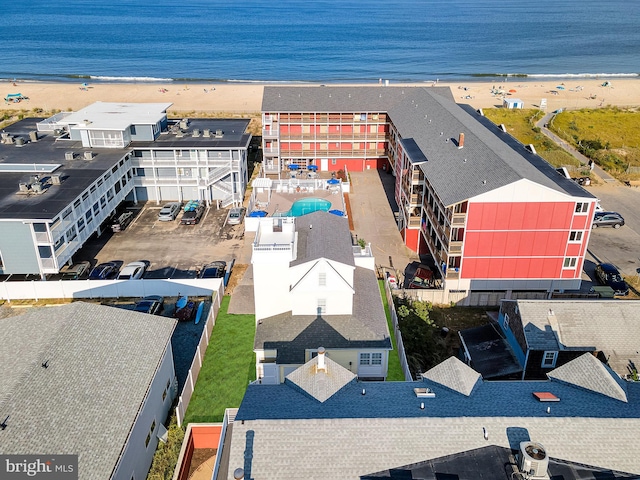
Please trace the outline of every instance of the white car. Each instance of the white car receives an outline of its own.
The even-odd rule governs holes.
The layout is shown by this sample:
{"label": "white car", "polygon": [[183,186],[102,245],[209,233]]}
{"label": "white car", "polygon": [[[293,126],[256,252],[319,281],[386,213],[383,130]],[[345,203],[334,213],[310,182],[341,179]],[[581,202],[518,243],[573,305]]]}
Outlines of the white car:
{"label": "white car", "polygon": [[180,211],[181,205],[179,202],[173,202],[167,204],[163,206],[158,215],[158,221],[174,221]]}
{"label": "white car", "polygon": [[227,222],[228,225],[237,225],[241,223],[245,212],[245,208],[241,207],[237,208],[232,208],[229,212]]}
{"label": "white car", "polygon": [[120,272],[117,278],[119,280],[141,279],[146,271],[147,267],[147,263],[140,261],[132,262],[126,265]]}

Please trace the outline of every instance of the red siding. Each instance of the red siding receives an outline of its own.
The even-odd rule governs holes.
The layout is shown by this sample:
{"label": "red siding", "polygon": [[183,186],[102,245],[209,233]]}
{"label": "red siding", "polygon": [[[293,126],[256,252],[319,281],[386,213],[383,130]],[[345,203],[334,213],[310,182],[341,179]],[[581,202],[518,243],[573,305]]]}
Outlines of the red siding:
{"label": "red siding", "polygon": [[289,132],[292,134],[301,134],[302,132],[302,126],[300,125],[290,125],[289,128]]}
{"label": "red siding", "polygon": [[571,228],[575,204],[571,202],[547,203],[539,202],[521,203],[507,203],[491,202],[469,204],[464,244],[461,278],[516,279],[539,278],[575,278],[575,271],[562,269],[565,256],[580,257],[583,244],[568,244],[568,233]]}

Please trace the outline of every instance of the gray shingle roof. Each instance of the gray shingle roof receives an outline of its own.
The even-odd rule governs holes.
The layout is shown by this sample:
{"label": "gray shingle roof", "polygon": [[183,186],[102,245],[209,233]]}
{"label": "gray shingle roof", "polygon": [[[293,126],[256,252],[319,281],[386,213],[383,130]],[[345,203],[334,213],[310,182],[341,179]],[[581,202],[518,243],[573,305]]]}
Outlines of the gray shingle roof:
{"label": "gray shingle roof", "polygon": [[[79,454],[81,479],[109,479],[158,367],[166,352],[175,326],[175,320],[104,306],[78,302],[58,307],[33,308],[21,315],[0,320],[0,328],[3,333],[3,345],[0,349],[0,389],[3,393],[0,403],[0,417],[10,415],[7,428],[0,432],[0,452],[7,454],[27,454],[37,452]],[[40,366],[48,360],[48,369]]]}
{"label": "gray shingle roof", "polygon": [[[461,395],[430,380],[419,382],[350,382],[322,403],[287,383],[279,385],[250,385],[235,419],[229,452],[229,471],[225,477],[231,480],[234,468],[245,467],[245,478],[357,479],[371,473],[492,445],[510,449],[521,441],[530,440],[542,443],[550,457],[615,470],[640,474],[640,467],[633,453],[640,448],[639,419],[640,384],[634,382],[627,384],[628,403],[562,382],[542,381],[479,382],[469,396]],[[532,393],[548,390],[562,400],[553,404],[540,403]],[[427,386],[436,394],[433,399],[416,398],[413,388]],[[591,365],[576,361],[574,366],[585,378],[592,374]],[[360,393],[366,384],[366,396]],[[489,435],[485,440],[483,429]]]}
{"label": "gray shingle roof", "polygon": [[464,395],[469,396],[474,388],[482,378],[480,374],[455,357],[451,357],[437,365],[423,374],[424,378],[431,380]]}
{"label": "gray shingle roof", "polygon": [[351,244],[352,242],[347,218],[319,211],[295,218],[295,229],[298,234],[297,245],[297,258],[290,264],[293,266],[322,258],[333,260],[351,266],[355,266]]}
{"label": "gray shingle roof", "polygon": [[[555,369],[547,374],[551,380],[559,381],[592,391],[627,403],[627,394],[622,382],[615,379],[615,373],[613,373],[599,360],[593,354],[586,353],[566,364]],[[585,372],[590,372],[586,376]]]}
{"label": "gray shingle roof", "polygon": [[354,271],[354,302],[352,315],[325,315],[321,317],[312,315],[293,315],[289,312],[263,319],[257,324],[254,349],[278,348],[277,362],[281,364],[302,364],[305,360],[305,349],[323,346],[328,349],[335,348],[392,348],[378,284],[374,272],[363,267],[356,267]]}
{"label": "gray shingle roof", "polygon": [[[418,161],[428,160],[421,167],[443,204],[450,205],[510,184],[524,178],[566,195],[591,199],[592,195],[573,182],[558,175],[554,168],[538,156],[527,152],[522,146],[492,125],[492,131],[454,102],[452,94],[442,94],[440,88],[424,87],[265,87],[262,110],[266,112],[386,112],[404,140],[412,140],[422,153]],[[456,143],[460,133],[465,133],[464,148],[459,149]]]}
{"label": "gray shingle roof", "polygon": [[357,378],[357,375],[344,368],[329,358],[325,356],[325,364],[326,368],[323,370],[318,370],[318,355],[286,376],[286,380],[295,385],[320,402],[324,402],[350,382]]}
{"label": "gray shingle roof", "polygon": [[[573,300],[569,301],[557,300],[548,301],[518,300],[519,311],[525,328],[525,335],[530,348],[542,350],[579,349],[601,350],[607,357],[609,366],[620,375],[628,374],[630,361],[640,366],[640,349],[637,342],[640,337],[640,302],[619,300]],[[549,317],[549,310],[553,310],[553,315]]]}

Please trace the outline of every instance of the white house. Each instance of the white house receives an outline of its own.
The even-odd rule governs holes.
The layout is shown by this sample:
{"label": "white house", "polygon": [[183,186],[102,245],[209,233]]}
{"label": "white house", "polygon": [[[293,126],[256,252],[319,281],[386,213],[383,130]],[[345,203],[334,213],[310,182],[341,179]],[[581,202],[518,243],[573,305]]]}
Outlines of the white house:
{"label": "white house", "polygon": [[287,374],[313,357],[321,345],[326,349],[328,357],[363,378],[385,379],[387,373],[388,353],[392,348],[384,310],[375,273],[369,266],[370,254],[362,255],[360,247],[352,245],[347,219],[324,212],[316,212],[298,217],[266,218],[261,220],[253,246],[252,256],[256,320],[257,324],[255,344],[257,377],[264,383],[280,383]]}
{"label": "white house", "polygon": [[0,420],[4,424],[0,432],[0,451],[4,454],[65,454],[78,455],[78,479],[83,480],[142,480],[146,478],[157,444],[161,424],[165,421],[175,395],[175,377],[171,340],[176,323],[173,319],[87,303],[78,302],[57,307],[26,309],[18,312],[4,308],[0,312],[0,328],[3,338],[0,354]]}

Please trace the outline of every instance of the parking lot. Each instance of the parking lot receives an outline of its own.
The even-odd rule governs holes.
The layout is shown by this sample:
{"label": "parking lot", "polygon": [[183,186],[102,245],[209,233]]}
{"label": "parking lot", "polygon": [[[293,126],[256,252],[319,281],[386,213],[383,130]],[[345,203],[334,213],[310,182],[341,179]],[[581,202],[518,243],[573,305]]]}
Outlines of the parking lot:
{"label": "parking lot", "polygon": [[623,275],[637,275],[637,270],[640,266],[640,212],[637,207],[640,203],[640,188],[628,187],[621,184],[603,184],[586,188],[586,189],[600,199],[602,207],[607,211],[617,211],[625,218],[625,225],[619,229],[609,228],[600,228],[592,230],[584,270],[593,279],[593,270],[598,263],[613,263]]}
{"label": "parking lot", "polygon": [[162,206],[151,202],[127,208],[134,213],[134,218],[124,231],[116,233],[107,230],[99,237],[90,239],[74,257],[74,262],[88,260],[94,266],[99,263],[117,261],[125,265],[130,262],[141,260],[151,263],[144,278],[195,278],[200,268],[211,261],[222,260],[228,263],[234,259],[241,263],[247,263],[243,251],[243,224],[233,226],[225,225],[228,209],[207,208],[199,224],[195,225],[180,225],[180,214],[175,221],[162,222],[157,220],[158,213]]}

